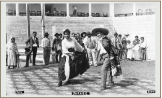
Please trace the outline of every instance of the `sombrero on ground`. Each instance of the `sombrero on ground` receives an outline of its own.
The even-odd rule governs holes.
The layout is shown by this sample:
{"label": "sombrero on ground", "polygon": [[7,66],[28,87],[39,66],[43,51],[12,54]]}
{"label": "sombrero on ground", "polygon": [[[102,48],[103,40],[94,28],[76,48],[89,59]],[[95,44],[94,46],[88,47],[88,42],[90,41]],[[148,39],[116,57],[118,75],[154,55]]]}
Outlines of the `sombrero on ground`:
{"label": "sombrero on ground", "polygon": [[97,32],[101,32],[105,35],[108,35],[109,33],[108,29],[104,28],[94,28],[92,31],[93,36],[94,35],[97,35]]}

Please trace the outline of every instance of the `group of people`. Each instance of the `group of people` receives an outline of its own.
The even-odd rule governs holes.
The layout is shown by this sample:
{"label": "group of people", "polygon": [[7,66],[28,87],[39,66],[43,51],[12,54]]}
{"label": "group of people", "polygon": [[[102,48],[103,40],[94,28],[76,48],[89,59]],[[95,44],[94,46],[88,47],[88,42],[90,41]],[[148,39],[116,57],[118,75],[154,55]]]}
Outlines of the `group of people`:
{"label": "group of people", "polygon": [[[141,39],[141,43],[138,38],[133,41],[133,47],[130,43],[130,39],[129,41],[128,38],[129,34],[122,38],[122,37],[119,33],[119,36],[116,32],[114,35],[114,39],[111,39],[106,36],[110,33],[109,32],[106,28],[96,28],[89,32],[84,32],[80,34],[78,32],[77,34],[73,33],[68,29],[63,30],[63,35],[58,33],[54,34],[55,38],[53,39],[52,46],[47,31],[44,35],[44,37],[42,40],[41,45],[43,48],[43,62],[44,66],[49,64],[51,49],[53,53],[52,57],[55,63],[59,63],[58,70],[58,86],[62,86],[64,84],[61,82],[65,81],[65,85],[66,84],[70,83],[70,79],[82,74],[87,71],[90,67],[91,66],[98,66],[98,61],[99,61],[103,60],[103,64],[101,68],[101,90],[107,89],[106,88],[106,83],[107,77],[109,82],[108,85],[112,86],[114,84],[113,80],[113,76],[118,76],[122,74],[122,70],[120,64],[120,59],[122,59],[122,56],[125,55],[125,58],[131,59],[136,57],[133,54],[133,53],[136,48],[134,47],[140,47],[141,55],[144,60],[145,58],[145,54],[146,50],[144,38],[142,36]],[[33,66],[36,66],[35,61],[37,53],[37,49],[39,48],[39,41],[37,37],[37,32],[33,32],[33,36],[27,39],[26,44],[25,50],[26,58],[26,63],[25,67],[29,67],[29,59],[31,55],[32,52],[33,54],[33,63],[32,61]],[[8,59],[7,64],[10,68],[10,66],[16,67],[16,59],[17,55],[19,55],[16,43],[15,44],[15,39],[13,36],[7,45],[8,53]]]}
{"label": "group of people", "polygon": [[119,34],[115,33],[114,36],[115,36],[113,40],[113,43],[115,46],[119,51],[119,58],[120,60],[124,58],[125,59],[131,61],[138,60],[142,60],[142,61],[147,59],[147,50],[148,46],[145,40],[144,41],[144,37],[141,37],[139,40],[138,36],[135,36],[135,38],[133,41],[129,36],[129,34],[126,34],[123,38],[121,34]]}

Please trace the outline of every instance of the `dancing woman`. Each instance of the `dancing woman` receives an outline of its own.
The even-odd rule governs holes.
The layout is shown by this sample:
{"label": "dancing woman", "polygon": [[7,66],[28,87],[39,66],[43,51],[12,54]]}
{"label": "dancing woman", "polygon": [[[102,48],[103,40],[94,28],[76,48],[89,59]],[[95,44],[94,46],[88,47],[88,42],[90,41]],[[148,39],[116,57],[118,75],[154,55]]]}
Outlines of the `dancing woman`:
{"label": "dancing woman", "polygon": [[62,86],[62,81],[66,80],[65,81],[65,85],[66,84],[70,83],[70,79],[71,79],[79,75],[79,74],[83,74],[89,67],[88,60],[86,57],[86,55],[84,51],[84,48],[74,39],[70,37],[70,31],[71,30],[67,29],[63,32],[64,36],[64,39],[62,41],[62,55],[58,70],[58,77],[59,81],[58,86]]}

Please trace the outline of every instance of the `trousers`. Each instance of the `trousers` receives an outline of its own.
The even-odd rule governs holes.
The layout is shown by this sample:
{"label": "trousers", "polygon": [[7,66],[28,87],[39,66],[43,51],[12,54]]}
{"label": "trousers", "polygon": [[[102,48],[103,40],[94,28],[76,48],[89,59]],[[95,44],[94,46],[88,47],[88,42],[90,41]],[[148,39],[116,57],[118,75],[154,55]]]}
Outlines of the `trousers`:
{"label": "trousers", "polygon": [[[104,62],[101,68],[101,87],[106,87],[106,82],[107,78],[108,78],[108,82],[111,83],[113,82],[113,78],[111,68],[110,59],[109,58],[105,58]],[[108,77],[107,77],[107,76],[108,76]]]}
{"label": "trousers", "polygon": [[[35,65],[35,61],[37,53],[37,47],[32,47],[33,57],[33,63],[32,61],[33,64],[31,65]],[[29,60],[31,53],[31,52],[27,55],[26,56],[26,66],[29,66]]]}
{"label": "trousers", "polygon": [[50,56],[51,49],[48,47],[47,48],[43,48],[43,64],[48,65],[49,64]]}
{"label": "trousers", "polygon": [[89,63],[90,65],[94,64],[94,66],[97,66],[97,62],[96,51],[95,49],[91,49],[87,48],[88,57],[89,59]]}

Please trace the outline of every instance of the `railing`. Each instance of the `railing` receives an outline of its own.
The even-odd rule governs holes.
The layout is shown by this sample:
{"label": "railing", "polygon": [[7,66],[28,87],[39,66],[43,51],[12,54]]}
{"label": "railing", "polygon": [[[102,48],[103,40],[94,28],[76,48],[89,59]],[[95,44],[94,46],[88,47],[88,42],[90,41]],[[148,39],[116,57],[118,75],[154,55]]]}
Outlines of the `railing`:
{"label": "railing", "polygon": [[[137,15],[135,16],[146,15],[154,15],[156,13],[154,12],[140,12],[135,14]],[[124,14],[115,14],[115,17],[124,17],[133,16],[133,13],[128,13]]]}
{"label": "railing", "polygon": [[[47,12],[44,14],[47,16],[54,16],[61,17],[59,16],[63,17],[66,17],[67,15],[68,14],[64,11],[60,11],[62,12],[51,13]],[[71,17],[89,17],[89,13],[79,12],[77,12],[77,15],[70,14]],[[126,17],[133,16],[133,13],[127,13],[123,14],[115,14],[115,17]],[[102,14],[102,15],[99,13],[91,13],[92,17],[108,17],[110,16],[106,14]],[[146,15],[153,15],[156,13],[154,12],[140,12],[135,14],[137,15],[135,16]],[[30,11],[30,16],[41,16],[41,11],[36,11],[38,12],[33,11]],[[16,12],[14,11],[10,11],[5,13],[9,16],[15,16],[16,14]],[[19,15],[22,16],[26,16],[26,12],[19,12]]]}
{"label": "railing", "polygon": [[59,17],[59,16],[63,17],[67,16],[67,13],[65,11],[61,11],[60,14],[58,11],[56,12],[51,13],[47,12],[44,14],[47,16],[55,16]]}

